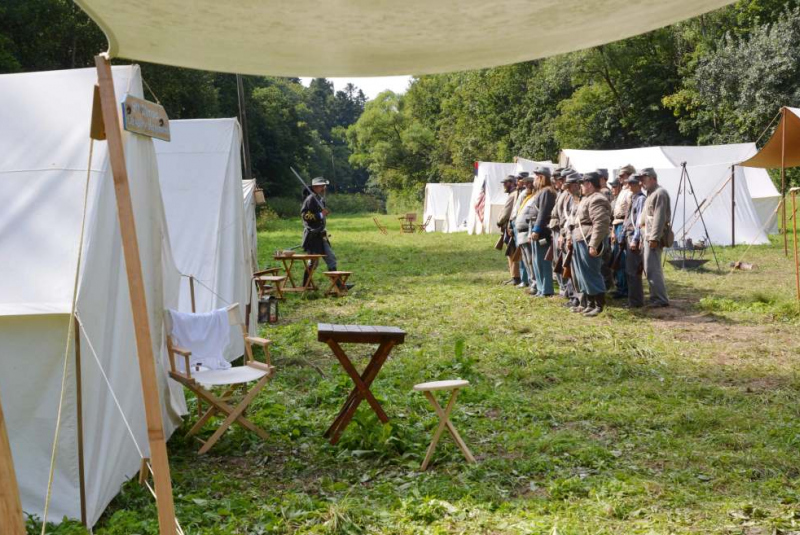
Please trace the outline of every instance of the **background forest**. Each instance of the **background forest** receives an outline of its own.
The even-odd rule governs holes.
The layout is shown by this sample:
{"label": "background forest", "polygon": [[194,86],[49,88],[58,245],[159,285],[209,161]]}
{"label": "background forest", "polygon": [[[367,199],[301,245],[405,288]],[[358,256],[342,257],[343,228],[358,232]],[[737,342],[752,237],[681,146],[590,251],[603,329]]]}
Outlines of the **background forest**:
{"label": "background forest", "polygon": [[[379,197],[412,202],[421,198],[424,182],[459,182],[471,180],[473,161],[510,161],[516,155],[538,160],[557,158],[559,148],[599,149],[757,141],[783,105],[800,105],[800,3],[796,0],[741,0],[726,8],[659,30],[592,49],[513,65],[473,71],[415,77],[405,95],[386,91],[370,102],[356,86],[335,92],[330,81],[318,77],[306,89],[297,78],[244,77],[253,172],[269,196],[295,196],[300,188],[288,169],[291,164],[310,176],[323,175],[332,179],[336,193],[368,192]],[[107,46],[102,32],[69,0],[5,0],[0,6],[0,73],[70,68],[91,66],[93,55]],[[146,64],[141,66],[152,93],[164,105],[172,119],[234,116],[238,113],[235,76]],[[569,28],[564,29],[563,39],[569,39]]]}

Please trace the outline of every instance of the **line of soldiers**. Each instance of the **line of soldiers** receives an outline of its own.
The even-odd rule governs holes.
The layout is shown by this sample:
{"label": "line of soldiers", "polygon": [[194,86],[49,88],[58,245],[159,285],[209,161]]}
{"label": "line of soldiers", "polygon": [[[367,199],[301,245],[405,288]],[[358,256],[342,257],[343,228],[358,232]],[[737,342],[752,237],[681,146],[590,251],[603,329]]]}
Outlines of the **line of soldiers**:
{"label": "line of soldiers", "polygon": [[[498,224],[504,235],[505,250],[511,277],[505,284],[514,284],[537,297],[555,296],[554,280],[571,311],[590,317],[598,316],[606,308],[606,292],[614,289],[613,298],[627,299],[626,308],[669,306],[669,302],[662,267],[662,249],[672,245],[671,212],[669,193],[658,185],[657,173],[650,167],[637,172],[631,165],[625,165],[610,182],[606,169],[582,174],[568,168],[559,168],[552,172],[549,167],[538,166],[532,174],[524,172],[506,177],[502,182],[508,196]],[[647,277],[650,301],[645,305],[642,273]]]}

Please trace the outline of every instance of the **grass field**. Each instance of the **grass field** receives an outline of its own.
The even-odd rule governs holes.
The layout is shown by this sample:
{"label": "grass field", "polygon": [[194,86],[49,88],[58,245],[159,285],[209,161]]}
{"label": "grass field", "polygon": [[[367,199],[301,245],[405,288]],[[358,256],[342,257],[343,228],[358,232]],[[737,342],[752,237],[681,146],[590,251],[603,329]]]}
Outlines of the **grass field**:
{"label": "grass field", "polygon": [[[744,259],[757,264],[757,270],[728,272],[728,262],[741,259],[746,247],[718,249],[723,270],[682,273],[666,269],[673,307],[636,315],[613,305],[598,319],[571,315],[557,299],[535,299],[499,282],[507,277],[502,256],[492,248],[494,236],[441,235],[401,235],[395,217],[381,216],[391,233],[380,235],[369,216],[333,217],[329,226],[341,268],[354,271],[355,290],[345,299],[291,296],[281,307],[281,324],[262,328],[273,341],[277,377],[253,406],[250,417],[272,435],[266,443],[238,429],[229,432],[207,456],[197,457],[198,444],[176,433],[169,444],[177,514],[188,534],[345,533],[687,534],[692,533],[748,534],[800,533],[800,410],[797,402],[800,316],[794,297],[794,267],[778,244],[750,248]],[[405,344],[397,347],[372,388],[392,420],[381,426],[365,402],[336,447],[322,437],[352,385],[326,346],[316,341],[316,322],[394,325],[409,332]],[[467,466],[449,437],[444,436],[428,473],[417,471],[437,420],[425,398],[411,389],[416,382],[459,377],[472,382],[460,397],[452,419],[480,462]],[[157,534],[155,507],[151,497],[135,483],[128,483],[98,525],[95,534]],[[260,234],[260,263],[272,266],[271,252],[300,243],[300,222],[272,221]],[[84,533],[73,524],[64,524],[56,533]],[[356,364],[364,366],[366,350]]]}

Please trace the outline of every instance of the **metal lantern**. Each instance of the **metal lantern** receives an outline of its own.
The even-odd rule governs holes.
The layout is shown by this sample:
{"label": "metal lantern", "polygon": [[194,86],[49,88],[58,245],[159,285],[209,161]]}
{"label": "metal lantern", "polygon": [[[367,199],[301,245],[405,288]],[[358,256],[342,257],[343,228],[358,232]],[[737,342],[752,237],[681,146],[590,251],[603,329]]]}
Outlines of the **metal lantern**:
{"label": "metal lantern", "polygon": [[258,323],[267,323],[274,324],[278,322],[279,315],[278,312],[278,299],[274,296],[265,296],[259,300],[258,309]]}

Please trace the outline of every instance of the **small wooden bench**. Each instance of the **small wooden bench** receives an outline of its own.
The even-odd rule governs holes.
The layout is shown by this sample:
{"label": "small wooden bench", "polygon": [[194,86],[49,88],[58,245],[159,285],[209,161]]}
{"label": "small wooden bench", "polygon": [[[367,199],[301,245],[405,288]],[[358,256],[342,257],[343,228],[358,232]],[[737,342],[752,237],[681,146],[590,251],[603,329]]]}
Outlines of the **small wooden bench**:
{"label": "small wooden bench", "polygon": [[[328,345],[356,386],[351,392],[333,423],[323,435],[334,445],[338,442],[341,435],[352,419],[362,400],[366,399],[382,423],[387,423],[389,419],[371,392],[370,387],[389,355],[394,346],[404,343],[406,332],[396,327],[324,324],[320,323],[318,327],[318,340]],[[363,373],[359,374],[347,355],[341,347],[341,343],[362,344],[379,344]]]}
{"label": "small wooden bench", "polygon": [[330,286],[326,292],[326,295],[334,295],[338,297],[342,297],[348,294],[346,283],[348,279],[352,274],[352,272],[346,271],[327,271],[322,273],[329,278],[331,282]]}

